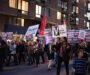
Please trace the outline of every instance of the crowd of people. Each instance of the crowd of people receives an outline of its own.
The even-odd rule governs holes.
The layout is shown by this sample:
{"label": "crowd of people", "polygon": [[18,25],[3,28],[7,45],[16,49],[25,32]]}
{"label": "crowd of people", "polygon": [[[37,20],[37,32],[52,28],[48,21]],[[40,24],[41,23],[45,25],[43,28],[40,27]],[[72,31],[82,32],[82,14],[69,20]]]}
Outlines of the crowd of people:
{"label": "crowd of people", "polygon": [[[18,65],[22,63],[23,61],[23,63],[27,63],[29,65],[35,65],[37,68],[39,65],[40,64],[46,64],[44,63],[48,62],[48,70],[50,70],[55,67],[56,69],[57,67],[57,70],[56,75],[60,75],[61,65],[63,61],[66,69],[66,75],[69,75],[69,60],[73,58],[73,56],[75,57],[75,61],[74,62],[72,71],[75,72],[75,75],[86,75],[85,71],[87,66],[88,57],[88,53],[90,53],[90,44],[85,42],[86,41],[80,40],[80,42],[78,43],[68,43],[67,38],[57,38],[57,42],[54,42],[53,39],[50,43],[46,44],[45,40],[38,40],[34,41],[30,39],[27,41],[26,42],[22,40],[18,41],[13,41],[9,42],[2,40],[1,36],[0,39],[0,71],[3,71],[3,67],[8,66],[10,66],[10,64]],[[80,66],[83,67],[81,70]],[[80,64],[82,65],[78,65],[78,63]],[[84,65],[81,64],[84,63]]]}

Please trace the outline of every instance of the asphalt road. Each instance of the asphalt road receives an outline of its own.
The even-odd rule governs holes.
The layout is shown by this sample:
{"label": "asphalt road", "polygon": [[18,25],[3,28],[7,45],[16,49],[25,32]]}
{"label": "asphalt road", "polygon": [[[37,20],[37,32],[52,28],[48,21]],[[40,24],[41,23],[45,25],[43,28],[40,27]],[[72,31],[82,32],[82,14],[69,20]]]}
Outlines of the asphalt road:
{"label": "asphalt road", "polygon": [[[48,72],[47,66],[49,65],[45,64],[40,64],[38,68],[36,67],[34,66],[36,65],[30,66],[29,66],[25,64],[22,63],[22,64],[15,66],[5,67],[3,72],[0,72],[0,75],[56,75],[56,69],[54,68],[53,70],[49,71]],[[63,63],[62,62],[61,75],[66,75],[66,73],[65,68]],[[69,65],[70,69],[70,75],[72,75],[72,69],[71,71],[72,62],[71,60]],[[89,74],[88,73],[88,75],[89,75]]]}

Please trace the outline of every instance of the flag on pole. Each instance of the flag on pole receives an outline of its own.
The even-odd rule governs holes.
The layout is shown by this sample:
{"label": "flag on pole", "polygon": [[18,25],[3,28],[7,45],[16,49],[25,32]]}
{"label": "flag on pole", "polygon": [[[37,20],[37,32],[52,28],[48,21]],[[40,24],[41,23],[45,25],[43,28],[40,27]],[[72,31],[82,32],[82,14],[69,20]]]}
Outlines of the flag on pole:
{"label": "flag on pole", "polygon": [[66,24],[66,18],[64,21],[64,24]]}
{"label": "flag on pole", "polygon": [[46,26],[47,22],[45,13],[44,12],[43,16],[40,29],[40,35],[44,35],[44,30]]}

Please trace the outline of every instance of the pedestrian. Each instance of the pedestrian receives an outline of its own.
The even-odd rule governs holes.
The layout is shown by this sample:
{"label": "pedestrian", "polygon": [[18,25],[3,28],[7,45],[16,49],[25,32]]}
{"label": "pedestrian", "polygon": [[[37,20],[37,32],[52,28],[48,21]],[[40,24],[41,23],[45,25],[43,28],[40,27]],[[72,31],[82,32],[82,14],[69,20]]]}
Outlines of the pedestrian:
{"label": "pedestrian", "polygon": [[67,39],[65,37],[62,41],[62,43],[60,47],[59,45],[60,49],[59,47],[60,50],[58,51],[59,53],[58,54],[58,58],[57,63],[58,61],[57,67],[57,71],[56,75],[60,75],[61,67],[62,62],[64,62],[64,63],[66,70],[66,75],[69,75],[69,65],[70,53],[69,55],[70,51],[70,46],[67,42]]}
{"label": "pedestrian", "polygon": [[34,47],[35,59],[36,67],[38,67],[39,63],[39,48],[38,41],[36,41]]}
{"label": "pedestrian", "polygon": [[18,48],[18,53],[19,65],[23,59],[24,64],[25,62],[25,44],[24,46],[23,41],[20,41]]}
{"label": "pedestrian", "polygon": [[14,59],[14,64],[17,65],[17,61],[16,52],[16,43],[13,41],[11,41],[11,43],[9,47],[10,47],[10,52],[9,56],[8,65],[10,65],[10,62],[12,56]]}
{"label": "pedestrian", "polygon": [[32,46],[31,41],[29,41],[28,44],[27,48],[28,58],[28,65],[34,64],[33,63],[33,55],[32,57],[33,53],[33,44]]}
{"label": "pedestrian", "polygon": [[84,52],[81,48],[79,51],[78,49],[77,55],[78,55],[76,59],[74,60],[72,70],[74,73],[74,75],[86,75],[87,65],[86,59],[84,57],[83,59]]}
{"label": "pedestrian", "polygon": [[2,37],[0,37],[0,71],[3,71],[3,67],[5,54],[6,47],[6,43],[3,39],[2,41]]}
{"label": "pedestrian", "polygon": [[39,55],[40,53],[39,57],[40,55],[39,59],[39,61],[41,56],[42,59],[42,63],[43,65],[45,61],[44,56],[44,46],[42,41],[39,41]]}
{"label": "pedestrian", "polygon": [[49,43],[49,44],[48,57],[49,62],[48,65],[48,70],[51,70],[54,64],[54,51],[52,50],[53,48],[52,47],[52,43]]}

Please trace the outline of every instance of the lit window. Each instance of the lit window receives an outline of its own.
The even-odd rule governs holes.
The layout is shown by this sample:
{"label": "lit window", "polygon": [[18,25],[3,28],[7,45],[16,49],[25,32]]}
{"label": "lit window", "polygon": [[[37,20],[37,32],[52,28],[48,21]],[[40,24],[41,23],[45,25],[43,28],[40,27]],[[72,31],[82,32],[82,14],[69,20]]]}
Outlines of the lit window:
{"label": "lit window", "polygon": [[9,19],[9,24],[14,25],[20,26],[24,26],[24,19],[21,18],[11,17]]}
{"label": "lit window", "polygon": [[77,3],[79,3],[79,0],[76,0]]}
{"label": "lit window", "polygon": [[76,7],[76,13],[79,13],[79,9],[80,8]]}
{"label": "lit window", "polygon": [[61,20],[61,12],[57,12],[57,19],[60,20]]}
{"label": "lit window", "polygon": [[41,6],[37,5],[36,6],[36,17],[40,18],[41,16]]}
{"label": "lit window", "polygon": [[90,26],[90,23],[88,21],[87,23],[87,27],[89,30]]}
{"label": "lit window", "polygon": [[21,19],[21,26],[24,26],[24,19]]}
{"label": "lit window", "polygon": [[90,19],[90,13],[88,11],[87,15],[89,21]]}
{"label": "lit window", "polygon": [[27,2],[23,0],[22,3],[22,14],[27,14],[28,10],[28,2]]}
{"label": "lit window", "polygon": [[79,18],[76,18],[76,25],[79,25]]}
{"label": "lit window", "polygon": [[16,8],[17,8],[17,0],[9,0],[9,7]]}
{"label": "lit window", "polygon": [[21,8],[22,2],[22,0],[18,0],[18,9],[23,9]]}
{"label": "lit window", "polygon": [[24,26],[24,19],[20,18],[17,18],[17,25],[20,26]]}
{"label": "lit window", "polygon": [[90,10],[90,3],[88,3],[88,10]]}

